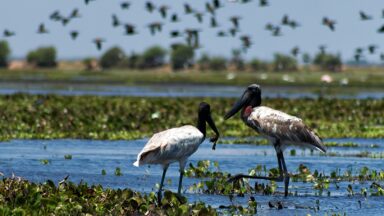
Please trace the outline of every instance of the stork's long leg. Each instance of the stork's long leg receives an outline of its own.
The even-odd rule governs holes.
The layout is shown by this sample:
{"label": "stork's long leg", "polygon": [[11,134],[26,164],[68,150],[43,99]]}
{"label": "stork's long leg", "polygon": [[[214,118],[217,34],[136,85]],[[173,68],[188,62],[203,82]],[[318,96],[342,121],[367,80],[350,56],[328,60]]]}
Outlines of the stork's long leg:
{"label": "stork's long leg", "polygon": [[278,145],[281,143],[278,141],[277,140],[274,144],[276,152],[278,165],[279,169],[279,177],[275,177],[257,176],[253,176],[242,174],[238,174],[232,177],[228,180],[228,182],[232,182],[242,178],[259,179],[267,180],[271,180],[275,181],[282,182],[284,181],[285,191],[285,196],[289,195],[288,194],[288,188],[290,177],[289,177],[284,158],[282,151],[278,148]]}
{"label": "stork's long leg", "polygon": [[184,173],[184,169],[180,169],[180,175],[179,179],[178,194],[180,194],[181,193],[182,181]]}
{"label": "stork's long leg", "polygon": [[165,167],[164,165],[162,177],[158,193],[158,201],[159,205],[161,203],[162,193],[162,189],[165,177],[168,167],[168,165],[166,165]]}
{"label": "stork's long leg", "polygon": [[278,152],[276,152],[277,154],[277,159],[279,170],[279,177],[275,177],[259,176],[254,176],[242,174],[238,174],[232,177],[228,180],[228,182],[232,182],[242,178],[259,179],[275,181],[282,182],[284,179],[283,172],[284,174],[283,167],[284,167]]}
{"label": "stork's long leg", "polygon": [[283,154],[283,152],[280,152],[277,154],[281,156],[277,156],[280,157],[280,160],[282,164],[284,175],[284,180],[285,192],[285,196],[288,196],[288,187],[290,179],[290,177],[287,170],[284,157]]}

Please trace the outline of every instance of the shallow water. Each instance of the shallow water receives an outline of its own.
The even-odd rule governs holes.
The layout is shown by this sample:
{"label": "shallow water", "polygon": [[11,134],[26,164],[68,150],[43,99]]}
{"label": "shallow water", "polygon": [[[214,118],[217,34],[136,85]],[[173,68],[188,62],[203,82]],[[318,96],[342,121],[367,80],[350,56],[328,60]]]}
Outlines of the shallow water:
{"label": "shallow water", "polygon": [[[114,85],[101,85],[79,84],[32,84],[10,84],[0,83],[0,94],[13,94],[18,93],[41,94],[76,95],[120,96],[149,97],[214,97],[237,98],[244,91],[244,87],[236,86],[204,85],[177,85],[173,84],[167,85],[146,85],[136,86]],[[288,86],[286,87],[271,87],[267,86],[263,88],[263,96],[270,98],[316,98],[320,97],[331,98],[355,98],[360,99],[369,98],[380,99],[384,98],[384,93],[383,89],[369,89],[341,87],[331,91],[326,88],[317,88]]]}
{"label": "shallow water", "polygon": [[[117,188],[123,188],[128,187],[138,191],[146,192],[155,191],[155,186],[160,180],[162,170],[159,166],[145,166],[139,168],[132,166],[137,154],[142,148],[147,140],[118,141],[67,140],[15,140],[0,143],[0,172],[9,177],[13,174],[35,182],[42,182],[48,179],[58,182],[68,174],[71,181],[78,182],[82,180],[90,184],[101,184],[106,187]],[[350,182],[340,183],[338,189],[332,184],[330,185],[331,197],[326,196],[326,192],[321,196],[315,194],[311,183],[290,182],[290,192],[297,191],[298,195],[285,198],[281,195],[266,196],[257,194],[253,195],[261,206],[257,211],[262,215],[293,215],[335,213],[346,213],[350,215],[368,214],[373,215],[380,215],[384,209],[383,197],[374,197],[348,196],[347,185],[352,183],[358,192],[361,186],[369,188],[369,183]],[[216,151],[212,151],[210,143],[204,142],[193,156],[188,161],[194,164],[199,160],[219,161],[220,170],[232,173],[247,173],[249,169],[259,164],[264,165],[268,168],[277,167],[276,157],[272,146],[240,145],[230,145],[226,144],[218,145]],[[288,170],[295,173],[297,168],[302,162],[312,171],[316,169],[329,175],[333,171],[339,168],[343,172],[349,169],[358,171],[364,166],[378,170],[383,169],[383,159],[362,158],[347,156],[334,157],[322,156],[316,152],[312,154],[308,151],[297,150],[296,156],[289,156],[289,148],[285,155]],[[342,154],[350,154],[354,152],[368,151],[380,153],[384,151],[384,139],[331,139],[325,141],[348,142],[354,142],[359,144],[358,148],[337,147],[329,148],[329,152],[336,152]],[[198,180],[189,178],[185,178],[183,187],[184,193],[190,201],[201,200],[215,207],[232,204],[227,196],[198,194],[187,189]],[[176,191],[178,179],[178,164],[172,164],[169,169],[167,175],[165,188]],[[286,208],[282,210],[270,209],[268,205],[268,201],[281,200]],[[233,203],[246,205],[249,196],[242,198],[237,196]],[[123,174],[122,176],[114,176],[115,167],[120,167]],[[316,205],[316,200],[320,200],[320,213],[312,210]],[[51,162],[47,166],[41,163],[41,159],[47,159]],[[70,154],[74,157],[70,160],[64,159],[65,154]],[[278,183],[278,191],[283,191],[282,184]],[[370,148],[370,144],[377,144],[379,148]],[[106,176],[101,175],[102,168],[106,170]],[[363,204],[360,210],[359,200]]]}

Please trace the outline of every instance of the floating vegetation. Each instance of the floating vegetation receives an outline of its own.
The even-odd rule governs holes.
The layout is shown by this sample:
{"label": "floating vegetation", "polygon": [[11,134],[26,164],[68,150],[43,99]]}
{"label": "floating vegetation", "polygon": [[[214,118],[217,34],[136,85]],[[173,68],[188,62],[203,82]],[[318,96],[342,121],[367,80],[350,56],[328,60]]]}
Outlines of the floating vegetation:
{"label": "floating vegetation", "polygon": [[106,175],[107,174],[105,169],[102,169],[101,171],[101,175]]}
{"label": "floating vegetation", "polygon": [[50,160],[46,159],[42,159],[41,158],[40,163],[44,165],[48,165],[50,162]]}
{"label": "floating vegetation", "polygon": [[63,180],[57,185],[53,182],[49,180],[42,184],[36,184],[20,178],[5,178],[0,181],[0,214],[3,215],[218,215],[215,209],[201,202],[188,203],[187,198],[165,190],[161,203],[157,203],[157,198],[155,193],[144,194],[128,189],[105,189],[100,185],[95,185],[89,186],[82,181],[79,185]]}
{"label": "floating vegetation", "polygon": [[120,167],[116,167],[115,170],[115,176],[122,176],[123,175],[121,171]]}
{"label": "floating vegetation", "polygon": [[[194,124],[196,116],[184,114],[189,113],[194,113],[199,101],[204,100],[210,104],[213,110],[213,117],[224,136],[237,137],[256,137],[257,133],[250,129],[237,117],[224,122],[223,115],[233,103],[234,99],[218,98],[206,98],[202,99],[190,98],[150,98],[116,97],[78,96],[36,95],[17,94],[0,96],[0,139],[4,140],[13,139],[42,139],[65,138],[94,139],[106,139],[110,140],[142,138],[151,135],[155,131],[160,131],[177,125]],[[331,137],[347,137],[380,138],[384,133],[384,118],[382,114],[384,107],[384,100],[363,99],[365,100],[349,99],[265,99],[265,105],[305,119],[305,122],[324,138]],[[255,141],[258,145],[265,144],[265,141]],[[151,118],[155,115],[160,118]],[[168,116],[162,119],[161,116]]]}
{"label": "floating vegetation", "polygon": [[72,155],[68,154],[67,154],[65,155],[64,156],[65,160],[71,160],[72,159]]}
{"label": "floating vegetation", "polygon": [[[268,195],[276,193],[277,183],[271,180],[266,184],[255,181],[254,185],[251,185],[250,180],[244,179],[234,183],[228,183],[227,181],[231,176],[229,173],[220,171],[218,163],[207,160],[203,160],[198,162],[196,167],[190,164],[188,169],[185,170],[185,175],[192,178],[200,178],[203,180],[193,184],[190,188],[191,191],[200,193],[213,194],[231,195],[235,194],[239,196],[243,196],[246,194],[258,193]],[[353,183],[357,181],[364,182],[384,181],[384,170],[374,170],[364,167],[359,170],[346,170],[343,174],[339,168],[327,175],[316,170],[312,173],[307,166],[300,164],[296,173],[290,173],[291,181],[296,182],[311,183],[317,195],[322,195],[325,190],[329,197],[330,193],[329,188],[332,183],[339,189],[338,183],[345,182],[349,182]],[[280,173],[277,168],[273,168],[267,169],[265,166],[259,165],[249,170],[248,174],[254,176],[259,176],[278,177]],[[375,184],[373,188],[377,191],[373,191],[371,185],[371,195],[380,194],[383,189],[379,184]],[[355,195],[351,184],[349,184],[346,189],[350,195]],[[367,192],[362,190],[361,194],[366,196]]]}

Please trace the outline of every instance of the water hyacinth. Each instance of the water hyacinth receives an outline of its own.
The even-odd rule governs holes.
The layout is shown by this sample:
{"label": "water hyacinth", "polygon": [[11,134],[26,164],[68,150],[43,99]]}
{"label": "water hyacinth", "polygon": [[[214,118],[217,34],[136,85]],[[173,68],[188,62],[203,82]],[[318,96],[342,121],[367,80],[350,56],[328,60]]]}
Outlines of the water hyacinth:
{"label": "water hyacinth", "polygon": [[[4,140],[11,139],[47,139],[62,138],[107,139],[112,140],[141,138],[151,135],[155,131],[159,131],[179,125],[192,124],[196,121],[195,116],[185,114],[194,112],[200,100],[193,98],[150,98],[116,97],[78,96],[36,95],[16,94],[0,96],[0,139]],[[305,119],[307,124],[318,132],[323,138],[332,137],[355,137],[378,138],[384,134],[384,118],[382,114],[384,107],[384,100],[358,99],[265,99],[265,105]],[[204,100],[216,109],[212,116],[217,122],[220,131],[226,131],[225,136],[238,137],[255,137],[255,133],[242,123],[240,119],[235,118],[224,122],[222,117],[228,107],[232,105],[234,99],[220,98],[205,98]],[[265,140],[259,143],[264,144]]]}
{"label": "water hyacinth", "polygon": [[76,184],[67,181],[63,181],[57,185],[51,181],[40,184],[33,183],[19,178],[5,178],[0,181],[0,214],[3,215],[218,215],[215,209],[201,202],[189,203],[186,198],[178,195],[169,191],[164,191],[164,196],[159,205],[155,193],[144,194],[128,189],[105,189],[99,185],[94,185],[90,186],[85,183]]}

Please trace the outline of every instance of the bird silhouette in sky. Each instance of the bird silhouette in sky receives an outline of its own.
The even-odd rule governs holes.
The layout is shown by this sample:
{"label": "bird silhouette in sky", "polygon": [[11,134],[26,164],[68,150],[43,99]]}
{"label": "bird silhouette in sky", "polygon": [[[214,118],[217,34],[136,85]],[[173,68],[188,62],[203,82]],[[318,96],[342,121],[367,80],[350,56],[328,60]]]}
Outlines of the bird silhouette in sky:
{"label": "bird silhouette in sky", "polygon": [[133,35],[137,33],[136,30],[135,26],[131,24],[128,24],[128,23],[124,25],[125,31],[125,35]]}
{"label": "bird silhouette in sky", "polygon": [[3,36],[6,37],[10,37],[15,36],[15,32],[11,31],[7,29],[6,28],[3,32]]}
{"label": "bird silhouette in sky", "polygon": [[112,17],[112,26],[115,27],[119,26],[121,24],[117,16],[118,15],[113,14]]}
{"label": "bird silhouette in sky", "polygon": [[335,31],[335,27],[336,21],[330,19],[326,17],[323,17],[322,24],[328,27],[329,27],[329,28],[331,31]]}
{"label": "bird silhouette in sky", "polygon": [[48,31],[46,28],[44,23],[41,23],[38,28],[38,29],[37,33],[41,34],[45,34],[49,32]]}
{"label": "bird silhouette in sky", "polygon": [[360,18],[362,21],[371,20],[373,17],[369,15],[362,11],[359,12]]}
{"label": "bird silhouette in sky", "polygon": [[131,4],[131,3],[127,1],[125,2],[120,3],[120,5],[121,9],[126,10],[128,10]]}
{"label": "bird silhouette in sky", "polygon": [[102,48],[102,44],[106,41],[104,39],[100,38],[95,38],[93,41],[93,42],[96,46],[97,50],[101,50]]}
{"label": "bird silhouette in sky", "polygon": [[76,40],[79,34],[79,32],[74,30],[75,31],[71,31],[70,33],[70,37],[71,35],[72,40]]}

